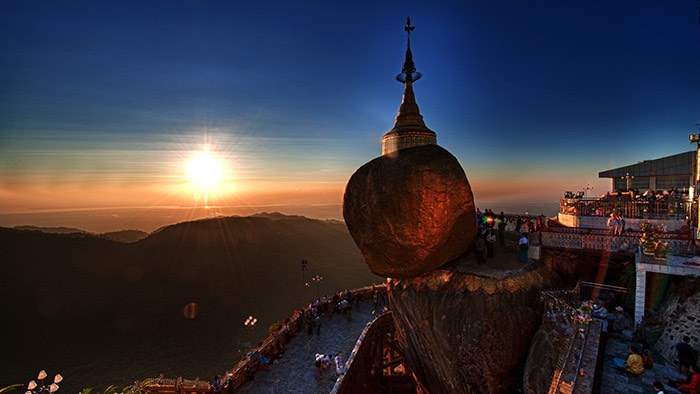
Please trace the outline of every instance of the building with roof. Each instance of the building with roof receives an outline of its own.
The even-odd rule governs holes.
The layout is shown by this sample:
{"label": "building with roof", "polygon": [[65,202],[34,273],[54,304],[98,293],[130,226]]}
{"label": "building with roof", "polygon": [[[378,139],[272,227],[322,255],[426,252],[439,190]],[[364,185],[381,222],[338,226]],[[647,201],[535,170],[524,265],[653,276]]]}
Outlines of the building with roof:
{"label": "building with roof", "polygon": [[611,191],[627,191],[631,189],[660,191],[676,189],[682,192],[687,192],[693,184],[694,172],[696,165],[696,151],[686,152],[651,160],[645,160],[639,163],[599,172],[599,178],[611,178]]}

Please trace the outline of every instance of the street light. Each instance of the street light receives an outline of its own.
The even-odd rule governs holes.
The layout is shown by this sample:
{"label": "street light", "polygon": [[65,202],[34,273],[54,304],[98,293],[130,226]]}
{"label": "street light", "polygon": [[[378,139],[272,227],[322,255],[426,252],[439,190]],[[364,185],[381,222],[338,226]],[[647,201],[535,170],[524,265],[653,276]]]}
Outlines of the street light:
{"label": "street light", "polygon": [[627,174],[623,177],[620,178],[622,179],[626,179],[626,191],[629,191],[631,187],[631,179],[634,179],[634,176],[629,174],[630,173],[625,173]]}
{"label": "street light", "polygon": [[51,384],[47,386],[44,381],[47,376],[48,376],[45,370],[41,370],[36,378],[41,381],[38,385],[35,380],[30,381],[27,386],[27,390],[24,394],[42,394],[55,393],[59,388],[58,383],[60,383],[63,379],[60,374],[56,374]]}
{"label": "street light", "polygon": [[245,320],[244,325],[246,329],[248,329],[252,330],[257,322],[257,318],[256,318],[251,315]]}
{"label": "street light", "polygon": [[320,297],[320,283],[323,279],[324,278],[318,275],[317,275],[312,278],[312,281],[316,283],[317,287],[317,297]]}

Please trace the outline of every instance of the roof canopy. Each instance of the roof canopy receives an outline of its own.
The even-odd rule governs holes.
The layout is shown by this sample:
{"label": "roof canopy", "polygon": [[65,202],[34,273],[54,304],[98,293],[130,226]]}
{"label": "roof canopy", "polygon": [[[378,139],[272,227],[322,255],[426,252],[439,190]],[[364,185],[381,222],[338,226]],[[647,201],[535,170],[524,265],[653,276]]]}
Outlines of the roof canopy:
{"label": "roof canopy", "polygon": [[631,165],[599,172],[599,178],[611,178],[624,177],[627,175],[639,177],[650,176],[665,176],[684,175],[691,176],[693,173],[696,151],[692,150],[687,152],[652,160],[647,160]]}

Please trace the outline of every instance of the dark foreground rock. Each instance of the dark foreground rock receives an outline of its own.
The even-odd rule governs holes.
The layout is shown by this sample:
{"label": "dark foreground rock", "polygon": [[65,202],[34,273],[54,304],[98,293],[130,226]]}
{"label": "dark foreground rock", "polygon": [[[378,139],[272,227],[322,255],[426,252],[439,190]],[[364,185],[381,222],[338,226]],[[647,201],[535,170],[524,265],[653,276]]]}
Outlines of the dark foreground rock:
{"label": "dark foreground rock", "polygon": [[465,253],[476,234],[475,210],[472,192],[465,174],[456,158],[446,150],[436,145],[429,145],[400,150],[396,155],[378,157],[358,169],[349,181],[345,191],[343,213],[348,228],[372,272],[383,277],[404,278],[425,273],[441,266]]}
{"label": "dark foreground rock", "polygon": [[421,385],[430,393],[516,393],[522,384],[522,371],[533,336],[540,325],[542,309],[540,293],[551,281],[550,272],[544,267],[514,272],[504,279],[478,276],[474,258],[470,256],[421,276],[406,279],[390,281],[389,294],[398,335],[407,358]]}
{"label": "dark foreground rock", "polygon": [[548,330],[545,326],[541,326],[537,331],[533,339],[523,374],[523,393],[530,394],[546,393],[549,391],[559,358],[561,352],[565,350],[566,342],[564,338],[555,334],[554,330]]}

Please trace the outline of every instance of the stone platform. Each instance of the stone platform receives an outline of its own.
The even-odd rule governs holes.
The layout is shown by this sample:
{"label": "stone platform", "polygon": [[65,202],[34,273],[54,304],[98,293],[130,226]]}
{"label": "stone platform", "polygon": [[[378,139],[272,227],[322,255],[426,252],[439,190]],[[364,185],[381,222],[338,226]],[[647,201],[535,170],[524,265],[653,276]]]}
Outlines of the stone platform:
{"label": "stone platform", "polygon": [[305,394],[328,393],[332,390],[337,378],[334,366],[321,372],[321,379],[316,380],[314,376],[315,353],[339,353],[345,363],[361,332],[374,318],[372,311],[373,304],[372,300],[366,300],[354,305],[351,317],[341,313],[321,316],[321,334],[317,335],[315,329],[313,335],[308,335],[305,328],[299,331],[286,346],[283,357],[275,361],[268,371],[258,371],[253,381],[246,383],[235,392],[242,393],[276,393]]}
{"label": "stone platform", "polygon": [[652,385],[653,381],[660,381],[665,385],[667,394],[675,394],[680,392],[667,385],[669,379],[675,380],[682,377],[677,371],[677,367],[673,363],[663,359],[658,352],[654,351],[654,368],[646,370],[639,376],[630,374],[625,371],[616,368],[611,364],[611,360],[616,357],[626,359],[628,355],[628,350],[630,346],[635,346],[640,347],[637,343],[616,337],[608,336],[605,348],[605,358],[600,393],[611,394],[623,394],[654,393]]}

